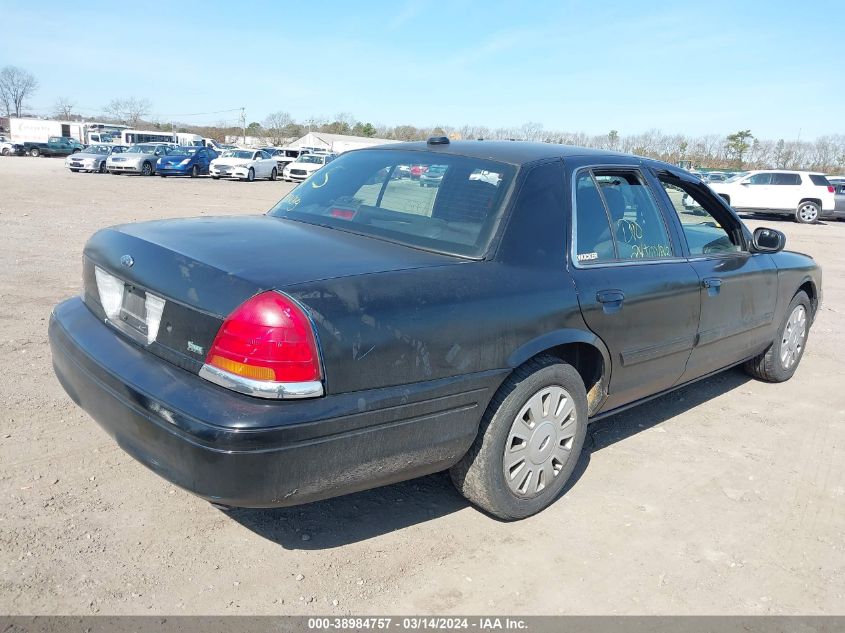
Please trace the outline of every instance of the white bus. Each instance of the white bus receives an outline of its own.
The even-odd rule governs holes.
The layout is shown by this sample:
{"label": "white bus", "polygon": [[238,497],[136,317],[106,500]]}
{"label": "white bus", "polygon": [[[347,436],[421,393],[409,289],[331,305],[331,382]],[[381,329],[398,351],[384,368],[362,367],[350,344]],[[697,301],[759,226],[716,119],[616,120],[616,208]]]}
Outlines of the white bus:
{"label": "white bus", "polygon": [[133,145],[139,143],[151,143],[164,142],[177,143],[176,134],[171,132],[127,129],[121,131],[120,136],[122,145]]}

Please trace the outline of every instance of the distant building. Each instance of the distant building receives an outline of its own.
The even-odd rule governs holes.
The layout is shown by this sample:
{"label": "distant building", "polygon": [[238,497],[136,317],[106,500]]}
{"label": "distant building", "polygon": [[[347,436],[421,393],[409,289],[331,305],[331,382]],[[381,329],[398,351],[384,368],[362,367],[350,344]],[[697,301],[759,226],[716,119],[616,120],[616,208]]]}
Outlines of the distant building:
{"label": "distant building", "polygon": [[323,149],[339,154],[350,150],[379,145],[396,143],[399,141],[384,139],[327,133],[315,132],[311,132],[291,143],[288,147],[297,148],[308,147],[312,148]]}

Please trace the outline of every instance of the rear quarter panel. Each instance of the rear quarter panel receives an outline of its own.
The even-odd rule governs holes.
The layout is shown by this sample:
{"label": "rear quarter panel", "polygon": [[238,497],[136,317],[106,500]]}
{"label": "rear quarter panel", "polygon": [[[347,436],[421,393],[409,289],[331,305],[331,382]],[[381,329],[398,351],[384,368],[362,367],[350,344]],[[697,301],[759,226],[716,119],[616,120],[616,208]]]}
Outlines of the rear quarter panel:
{"label": "rear quarter panel", "polygon": [[[506,370],[522,361],[519,350],[543,351],[542,340],[559,342],[566,336],[554,337],[555,331],[588,331],[581,318],[573,284],[565,270],[555,271],[480,261],[350,277],[285,288],[287,292],[308,307],[315,321],[321,345],[328,393],[338,393],[420,382],[496,369]],[[508,374],[504,370],[499,381]]]}

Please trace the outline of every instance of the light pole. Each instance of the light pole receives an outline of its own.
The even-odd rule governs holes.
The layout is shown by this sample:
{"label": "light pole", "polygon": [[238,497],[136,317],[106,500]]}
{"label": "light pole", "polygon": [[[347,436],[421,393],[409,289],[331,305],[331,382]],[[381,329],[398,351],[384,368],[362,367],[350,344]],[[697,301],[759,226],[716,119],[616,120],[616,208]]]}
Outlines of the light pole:
{"label": "light pole", "polygon": [[243,145],[246,146],[246,124],[245,109],[243,106],[241,109],[241,119],[243,134]]}

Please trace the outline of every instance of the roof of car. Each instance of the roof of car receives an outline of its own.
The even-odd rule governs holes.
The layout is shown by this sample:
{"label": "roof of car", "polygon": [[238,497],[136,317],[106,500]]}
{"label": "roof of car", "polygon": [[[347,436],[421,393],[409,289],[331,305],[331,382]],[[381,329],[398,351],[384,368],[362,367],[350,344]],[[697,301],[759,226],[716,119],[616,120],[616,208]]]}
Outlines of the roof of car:
{"label": "roof of car", "polygon": [[796,174],[824,175],[821,172],[816,171],[800,170],[792,170],[772,168],[773,169],[762,169],[752,170],[748,171],[746,175],[749,175],[759,173],[773,173]]}
{"label": "roof of car", "polygon": [[447,144],[429,144],[424,141],[381,145],[359,149],[353,151],[392,150],[426,151],[500,161],[518,165],[549,158],[573,156],[627,156],[626,154],[604,150],[557,144],[519,141],[452,141]]}

